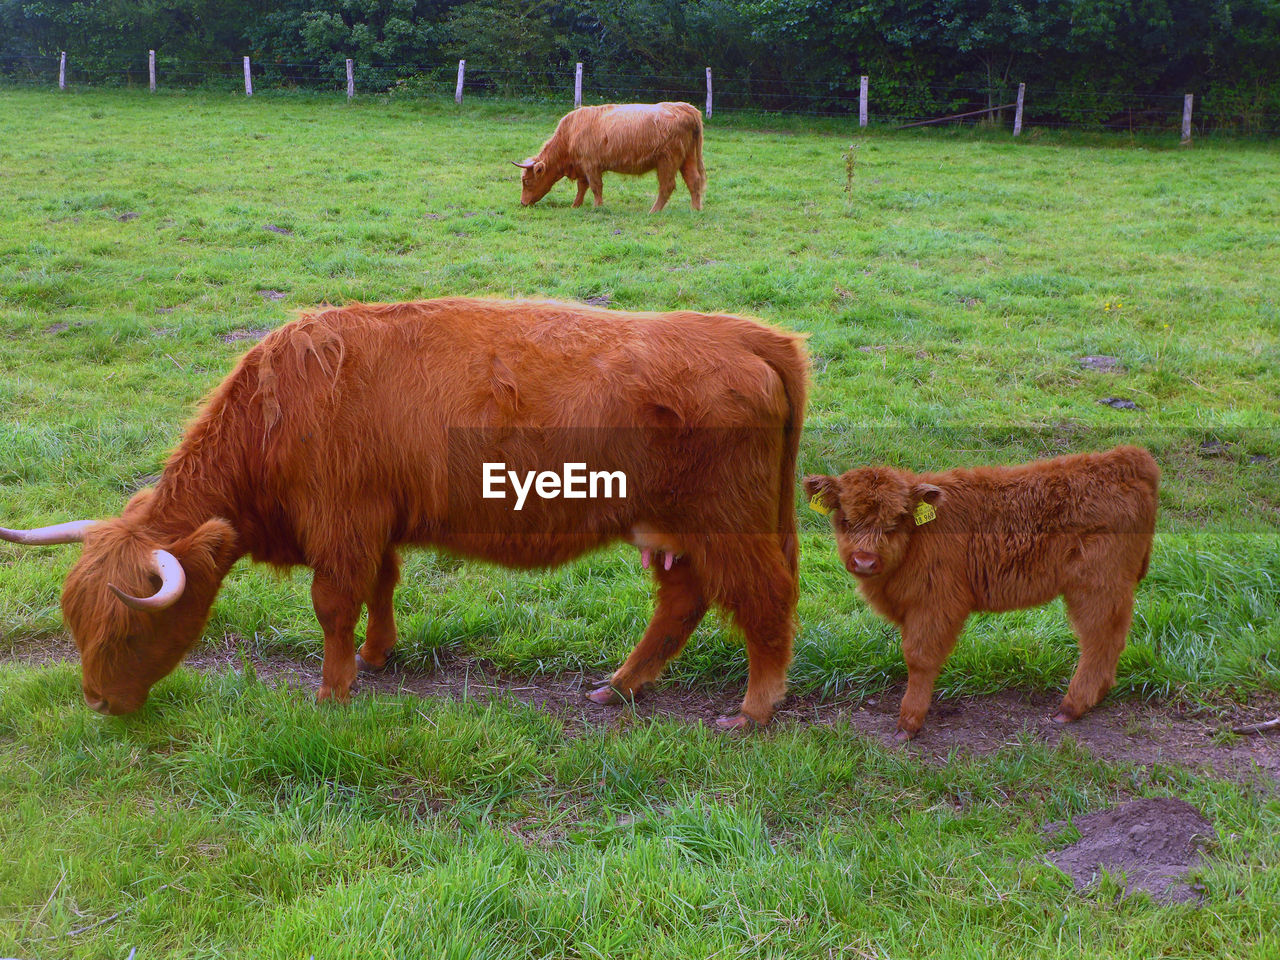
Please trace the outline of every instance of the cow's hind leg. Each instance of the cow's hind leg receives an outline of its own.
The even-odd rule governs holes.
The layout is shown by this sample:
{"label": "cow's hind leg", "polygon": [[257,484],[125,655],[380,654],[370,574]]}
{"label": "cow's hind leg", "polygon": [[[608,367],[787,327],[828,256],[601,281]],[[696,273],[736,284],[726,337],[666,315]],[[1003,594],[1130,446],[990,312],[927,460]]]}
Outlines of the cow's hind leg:
{"label": "cow's hind leg", "polygon": [[397,640],[397,633],[393,604],[394,590],[399,580],[400,564],[398,554],[393,550],[388,550],[382,560],[373,589],[366,601],[368,620],[365,642],[357,653],[357,667],[361,670],[382,670],[386,665],[388,657]]}
{"label": "cow's hind leg", "polygon": [[363,603],[365,591],[341,585],[338,580],[317,570],[313,578],[311,591],[314,608],[324,634],[324,657],[322,669],[322,682],[317,695],[317,701],[336,700],[342,702],[348,700],[357,671],[355,658],[354,631]]}
{"label": "cow's hind leg", "polygon": [[634,697],[643,687],[656,679],[668,661],[679,654],[705,614],[707,606],[699,580],[688,557],[676,559],[668,571],[660,561],[655,563],[653,570],[657,585],[657,596],[654,614],[644,636],[621,667],[612,676],[609,682],[588,694],[589,699],[602,704],[615,704]]}
{"label": "cow's hind leg", "polygon": [[725,537],[726,541],[749,541],[722,544],[708,559],[708,567],[717,571],[719,579],[714,599],[728,610],[743,633],[748,657],[748,687],[738,715],[718,718],[717,725],[724,729],[740,729],[751,725],[768,723],[786,691],[786,672],[791,661],[797,584],[775,537]]}
{"label": "cow's hind leg", "polygon": [[1079,641],[1080,660],[1054,721],[1061,723],[1074,721],[1098,703],[1113,686],[1119,657],[1123,650],[1131,623],[1134,600],[1133,587],[1094,586],[1064,595],[1067,611]]}
{"label": "cow's hind leg", "polygon": [[696,153],[690,153],[686,158],[680,170],[683,179],[689,191],[693,210],[698,211],[702,209],[706,183],[705,171]]}
{"label": "cow's hind leg", "polygon": [[657,199],[649,212],[654,213],[662,210],[674,191],[676,172],[674,166],[664,163],[657,166],[658,190]]}

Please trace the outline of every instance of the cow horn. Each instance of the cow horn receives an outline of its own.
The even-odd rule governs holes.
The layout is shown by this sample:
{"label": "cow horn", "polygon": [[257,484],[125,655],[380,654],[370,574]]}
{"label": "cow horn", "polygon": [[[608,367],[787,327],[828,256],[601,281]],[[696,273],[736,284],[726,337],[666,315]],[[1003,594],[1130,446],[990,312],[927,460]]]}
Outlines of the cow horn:
{"label": "cow horn", "polygon": [[87,532],[96,525],[97,521],[81,520],[26,530],[0,528],[0,539],[10,542],[26,545],[51,545],[83,541]]}
{"label": "cow horn", "polygon": [[531,161],[525,162],[509,161],[514,165],[522,169],[528,169],[534,166],[535,162]]}
{"label": "cow horn", "polygon": [[186,577],[180,562],[174,555],[165,550],[157,549],[152,552],[153,566],[154,571],[162,580],[160,588],[151,596],[143,598],[132,596],[122,591],[113,584],[108,583],[108,588],[117,598],[133,609],[147,611],[160,611],[172,606],[180,597],[185,587]]}

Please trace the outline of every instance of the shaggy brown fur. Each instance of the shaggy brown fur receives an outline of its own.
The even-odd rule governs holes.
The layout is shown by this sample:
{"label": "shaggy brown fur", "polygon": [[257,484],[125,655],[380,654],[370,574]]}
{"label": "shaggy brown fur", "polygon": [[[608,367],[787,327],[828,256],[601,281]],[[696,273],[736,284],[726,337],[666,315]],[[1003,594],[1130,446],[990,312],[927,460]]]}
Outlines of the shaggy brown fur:
{"label": "shaggy brown fur", "polygon": [[[199,637],[222,579],[240,555],[282,567],[305,565],[315,570],[311,596],[326,639],[320,699],[345,699],[358,670],[353,633],[363,605],[370,621],[360,657],[374,668],[382,666],[397,637],[392,604],[401,545],[422,545],[513,567],[551,567],[621,538],[656,556],[657,608],[645,636],[612,679],[608,694],[633,695],[679,652],[711,603],[728,610],[745,634],[751,672],[741,717],[765,723],[784,692],[796,601],[797,551],[794,524],[794,469],[806,395],[807,360],[799,338],[739,317],[690,313],[652,314],[615,312],[565,304],[452,298],[407,304],[358,305],[309,313],[277,330],[248,352],[213,394],[168,462],[155,488],[135,495],[122,516],[93,528],[62,595],[66,621],[81,648],[85,697],[117,714],[135,710]],[[555,470],[572,461],[626,471],[627,499],[530,499],[519,513],[508,500],[481,499],[483,461]],[[106,590],[108,581],[137,596],[153,593],[148,557],[157,547],[174,553],[186,571],[187,587],[176,606],[157,613],[128,609]]]}
{"label": "shaggy brown fur", "polygon": [[[1155,523],[1159,469],[1147,450],[1120,447],[1104,453],[1071,455],[1014,467],[983,467],[917,475],[888,467],[863,467],[838,476],[808,476],[804,488],[818,505],[830,509],[839,555],[871,607],[900,628],[909,681],[899,717],[900,738],[915,736],[925,719],[936,677],[971,612],[1021,610],[1063,596],[1080,644],[1080,661],[1055,720],[1073,721],[1095,705],[1114,684],[1116,665],[1130,626],[1135,588],[1147,572]],[[926,503],[922,524],[916,522],[916,510]],[[926,519],[931,506],[937,517]]]}
{"label": "shaggy brown fur", "polygon": [[602,175],[604,171],[638,175],[657,170],[659,193],[650,213],[662,210],[674,190],[676,173],[680,173],[689,190],[693,209],[701,211],[707,176],[702,157],[703,127],[701,115],[695,107],[685,102],[664,102],[656,104],[612,104],[579,108],[564,116],[537,155],[523,162],[521,205],[531,205],[543,197],[561,178],[577,180],[577,195],[572,207],[580,207],[589,186],[596,206],[602,205],[603,188]]}

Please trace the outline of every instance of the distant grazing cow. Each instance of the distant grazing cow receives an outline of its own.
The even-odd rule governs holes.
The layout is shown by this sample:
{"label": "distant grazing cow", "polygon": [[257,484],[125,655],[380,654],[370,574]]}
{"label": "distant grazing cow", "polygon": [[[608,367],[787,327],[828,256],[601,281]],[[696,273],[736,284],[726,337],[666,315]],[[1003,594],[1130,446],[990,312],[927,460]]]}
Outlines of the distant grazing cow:
{"label": "distant grazing cow", "polygon": [[577,180],[577,195],[572,207],[580,207],[589,186],[596,206],[602,205],[603,171],[639,175],[657,170],[659,193],[650,213],[662,210],[674,190],[677,171],[681,174],[689,190],[693,209],[701,211],[707,176],[702,158],[703,127],[700,112],[685,102],[664,102],[656,104],[613,104],[579,108],[561,118],[554,133],[537,155],[515,164],[523,169],[521,205],[531,205],[541,199],[562,177]]}
{"label": "distant grazing cow", "polygon": [[1077,719],[1103,698],[1114,683],[1117,662],[1129,630],[1136,586],[1147,573],[1157,509],[1158,466],[1146,450],[1121,446],[1105,453],[1071,455],[1014,467],[984,467],[918,475],[886,467],[863,467],[838,476],[809,476],[803,483],[815,509],[830,513],[840,556],[870,606],[900,628],[909,684],[900,708],[899,739],[914,737],[924,722],[936,678],[970,612],[1021,610],[1063,596],[1080,644],[1080,661],[1055,720],[1065,723]]}
{"label": "distant grazing cow", "polygon": [[[0,530],[3,539],[26,544],[85,542],[61,594],[64,616],[81,652],[84,696],[95,710],[115,714],[135,711],[199,638],[223,578],[241,555],[284,568],[300,564],[313,568],[312,600],[325,637],[320,699],[346,700],[358,668],[353,632],[364,604],[370,612],[362,665],[380,669],[397,637],[391,597],[399,575],[398,547],[418,544],[512,567],[550,567],[620,539],[636,545],[657,583],[656,610],[646,632],[625,663],[590,697],[603,704],[638,693],[679,652],[711,603],[726,609],[745,633],[750,678],[739,716],[721,719],[726,728],[767,722],[784,691],[797,593],[794,470],[806,396],[807,360],[799,338],[736,316],[615,312],[566,304],[450,298],[416,303],[350,306],[308,313],[271,333],[245,355],[209,399],[152,488],[136,494],[118,519],[74,522],[31,531]],[[583,467],[608,474],[594,491],[583,481]],[[535,487],[526,469],[565,474]]]}

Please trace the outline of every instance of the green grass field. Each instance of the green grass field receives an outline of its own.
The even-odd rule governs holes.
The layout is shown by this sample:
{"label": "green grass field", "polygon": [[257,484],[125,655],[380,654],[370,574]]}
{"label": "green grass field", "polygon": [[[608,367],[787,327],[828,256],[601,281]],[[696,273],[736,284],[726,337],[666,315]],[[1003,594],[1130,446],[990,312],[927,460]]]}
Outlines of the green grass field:
{"label": "green grass field", "polygon": [[[663,214],[648,216],[656,181],[606,175],[604,208],[570,210],[571,185],[522,210],[514,160],[534,153],[558,115],[544,107],[311,97],[19,91],[0,90],[0,215],[0,525],[25,526],[112,514],[157,471],[199,401],[259,333],[318,303],[460,294],[600,299],[620,308],[736,311],[809,334],[815,374],[802,457],[805,470],[837,471],[874,460],[918,468],[1019,460],[1128,441],[1148,444],[1164,469],[1158,539],[1113,697],[1178,702],[1239,700],[1280,690],[1280,192],[1276,145],[1212,140],[1182,150],[1172,141],[969,132],[853,133],[836,123],[718,116],[706,128],[707,210],[694,215],[681,186]],[[304,692],[277,690],[248,676],[178,670],[135,717],[103,720],[82,705],[75,666],[0,665],[0,956],[310,956],[555,957],[1280,956],[1280,800],[1269,792],[1171,768],[1141,770],[1030,741],[936,766],[844,730],[796,725],[739,740],[668,720],[584,731],[529,708],[362,695],[349,710],[316,710]],[[550,573],[520,574],[420,552],[410,557],[397,599],[403,662],[426,669],[442,656],[478,657],[518,674],[612,669],[645,627],[651,593],[634,549],[619,547]],[[1218,824],[1202,909],[1119,897],[1113,880],[1083,897],[1043,859],[1038,825],[1136,794],[1189,798]],[[895,635],[863,607],[819,517],[805,510],[795,690],[868,697],[905,677]],[[1059,605],[973,621],[943,673],[939,695],[1061,690],[1075,662],[1074,640]],[[303,572],[283,578],[242,563],[227,580],[206,635],[236,638],[259,656],[316,657],[321,647]],[[78,549],[0,547],[0,655],[59,637],[58,591]],[[745,679],[745,656],[729,629],[712,617],[673,666],[669,682],[696,688]],[[1082,368],[1085,355],[1117,357],[1120,373]]]}

